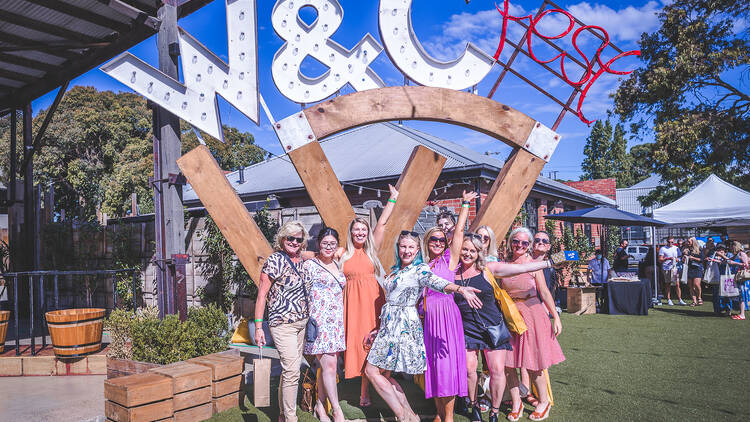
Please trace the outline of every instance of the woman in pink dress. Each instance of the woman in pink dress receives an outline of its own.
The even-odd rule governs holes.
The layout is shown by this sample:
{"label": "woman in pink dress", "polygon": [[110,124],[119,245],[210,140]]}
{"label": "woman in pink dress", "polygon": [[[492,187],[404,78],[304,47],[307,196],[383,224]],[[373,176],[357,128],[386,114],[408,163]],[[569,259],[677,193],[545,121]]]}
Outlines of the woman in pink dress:
{"label": "woman in pink dress", "polygon": [[[556,311],[553,299],[547,287],[543,273],[539,271],[532,273],[526,273],[502,279],[502,286],[513,299],[527,326],[527,330],[523,335],[512,334],[512,351],[508,353],[506,361],[506,375],[513,404],[508,420],[517,421],[523,411],[517,375],[515,368],[525,368],[529,373],[539,395],[539,401],[529,419],[537,421],[545,419],[549,416],[550,401],[547,391],[546,379],[542,374],[544,370],[555,364],[562,362],[565,358],[556,337],[560,334],[562,328],[559,316]],[[534,261],[528,252],[532,237],[531,232],[525,228],[517,228],[509,235],[511,252],[509,262],[519,264]],[[550,313],[554,320],[550,323]]]}

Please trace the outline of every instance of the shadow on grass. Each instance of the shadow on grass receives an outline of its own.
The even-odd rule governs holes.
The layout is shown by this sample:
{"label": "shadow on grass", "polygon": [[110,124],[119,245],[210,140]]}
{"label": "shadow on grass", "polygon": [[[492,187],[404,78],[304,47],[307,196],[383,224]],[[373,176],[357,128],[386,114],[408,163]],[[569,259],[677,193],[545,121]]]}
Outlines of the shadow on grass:
{"label": "shadow on grass", "polygon": [[723,316],[713,312],[709,312],[695,309],[688,307],[681,307],[677,308],[667,307],[669,308],[663,307],[654,308],[653,311],[656,312],[662,312],[670,314],[675,314],[693,317],[712,317],[719,318]]}

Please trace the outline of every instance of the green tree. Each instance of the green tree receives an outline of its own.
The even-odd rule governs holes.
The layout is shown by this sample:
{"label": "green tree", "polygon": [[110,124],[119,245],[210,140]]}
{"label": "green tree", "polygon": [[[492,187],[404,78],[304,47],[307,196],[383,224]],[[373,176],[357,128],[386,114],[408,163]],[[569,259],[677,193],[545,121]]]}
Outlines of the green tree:
{"label": "green tree", "polygon": [[631,120],[636,133],[645,134],[653,131],[655,142],[649,146],[651,153],[646,156],[651,166],[662,178],[664,185],[646,198],[648,204],[668,202],[678,197],[713,173],[745,189],[750,188],[750,143],[747,136],[750,131],[750,99],[745,79],[750,66],[750,39],[746,30],[750,0],[676,0],[663,8],[659,15],[661,26],[655,33],[643,35],[640,42],[643,66],[633,72],[621,85],[615,95],[615,111],[624,120]]}
{"label": "green tree", "polygon": [[609,151],[611,146],[612,132],[612,126],[609,120],[602,121],[598,119],[593,126],[584,148],[584,159],[581,165],[583,173],[580,180],[585,180],[598,179],[610,177],[611,173],[611,167],[609,161]]}
{"label": "green tree", "polygon": [[[136,192],[141,212],[153,212],[153,194],[147,179],[153,175],[153,151],[151,117],[144,98],[135,94],[100,91],[93,87],[75,86],[66,93],[43,137],[43,147],[34,154],[34,180],[46,188],[54,185],[56,211],[65,210],[68,217],[82,221],[95,221],[97,207],[111,216],[123,215],[131,209],[130,196]],[[224,125],[225,144],[205,134],[204,138],[222,168],[228,170],[262,161],[268,152],[255,145],[253,135]],[[0,155],[8,157],[10,133],[10,117],[0,118]],[[184,152],[198,145],[197,135],[183,123],[182,144]],[[1,160],[0,167],[2,182],[7,183],[9,179],[9,160]],[[41,110],[33,120],[33,133],[37,132],[48,110]],[[22,157],[23,144],[20,140],[21,126],[19,117],[17,157]]]}
{"label": "green tree", "polygon": [[633,160],[631,156],[627,151],[627,141],[625,135],[626,133],[622,125],[618,123],[615,126],[612,140],[608,156],[608,160],[611,167],[610,177],[616,177],[617,188],[621,188],[630,186],[635,183],[632,171],[632,166]]}

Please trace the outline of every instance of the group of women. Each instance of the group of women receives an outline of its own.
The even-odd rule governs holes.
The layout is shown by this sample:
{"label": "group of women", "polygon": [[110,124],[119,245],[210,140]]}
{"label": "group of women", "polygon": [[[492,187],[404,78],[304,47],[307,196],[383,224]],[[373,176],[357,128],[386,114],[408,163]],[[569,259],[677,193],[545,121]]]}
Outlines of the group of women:
{"label": "group of women", "polygon": [[[345,378],[362,377],[360,400],[362,406],[370,405],[369,384],[374,388],[401,421],[419,421],[403,390],[390,373],[424,374],[426,398],[435,398],[439,421],[452,422],[455,397],[469,397],[467,412],[473,422],[482,420],[477,400],[477,367],[480,353],[490,376],[490,421],[497,421],[500,404],[507,386],[513,403],[508,420],[517,421],[524,411],[516,368],[527,370],[539,395],[529,419],[542,420],[549,416],[550,402],[543,370],[565,359],[556,338],[562,327],[541,270],[552,267],[551,261],[532,259],[529,253],[533,235],[526,229],[514,229],[508,242],[511,247],[506,262],[499,262],[492,229],[483,226],[475,233],[464,233],[469,207],[476,193],[465,193],[457,222],[451,214],[439,215],[437,225],[422,235],[404,229],[395,240],[395,265],[387,270],[382,267],[377,253],[384,240],[385,227],[398,197],[397,190],[391,186],[391,195],[375,228],[371,230],[366,220],[356,217],[349,225],[345,242],[333,228],[324,228],[317,236],[317,254],[305,252],[307,233],[300,222],[288,222],[279,229],[274,252],[263,265],[255,314],[255,342],[262,347],[266,343],[262,328],[264,309],[268,307],[268,324],[283,367],[278,397],[283,422],[295,422],[297,390],[302,354],[314,355],[321,366],[315,412],[321,421],[344,421],[335,384],[338,355],[343,352]],[[509,293],[528,328],[523,334],[510,333],[495,298],[500,286]],[[331,416],[325,410],[326,399],[331,403]]]}

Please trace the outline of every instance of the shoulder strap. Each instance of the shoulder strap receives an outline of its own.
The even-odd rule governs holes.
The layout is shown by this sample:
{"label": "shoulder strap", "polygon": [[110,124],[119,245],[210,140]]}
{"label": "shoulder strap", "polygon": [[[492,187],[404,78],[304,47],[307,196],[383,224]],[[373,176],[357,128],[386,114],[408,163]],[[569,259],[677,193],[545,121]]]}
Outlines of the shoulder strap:
{"label": "shoulder strap", "polygon": [[[317,258],[314,258],[311,260],[331,275],[336,281],[336,283],[341,289],[343,292],[343,288],[338,281],[338,278],[327,268],[319,262]],[[337,268],[338,270],[339,268],[338,264],[334,261],[333,261]]]}

